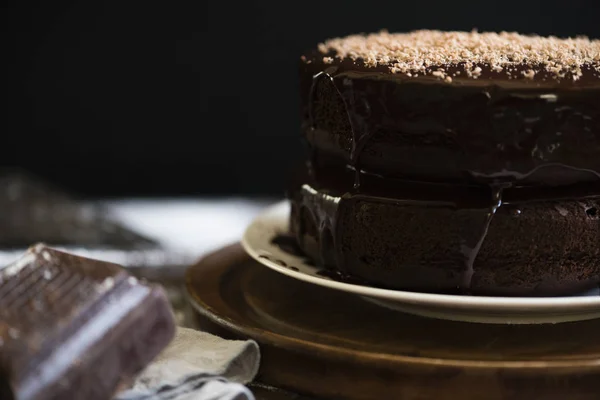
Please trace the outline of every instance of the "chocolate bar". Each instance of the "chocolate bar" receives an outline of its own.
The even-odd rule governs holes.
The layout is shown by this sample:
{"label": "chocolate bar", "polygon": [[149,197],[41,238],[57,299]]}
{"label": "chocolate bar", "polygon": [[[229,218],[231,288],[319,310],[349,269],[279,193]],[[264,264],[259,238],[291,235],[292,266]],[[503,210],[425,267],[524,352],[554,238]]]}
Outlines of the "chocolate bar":
{"label": "chocolate bar", "polygon": [[69,399],[106,400],[111,398],[154,358],[172,339],[175,327],[173,314],[165,294],[159,286],[145,284],[127,273],[119,265],[71,255],[40,244],[30,248],[22,258],[0,271],[0,398],[28,399]]}

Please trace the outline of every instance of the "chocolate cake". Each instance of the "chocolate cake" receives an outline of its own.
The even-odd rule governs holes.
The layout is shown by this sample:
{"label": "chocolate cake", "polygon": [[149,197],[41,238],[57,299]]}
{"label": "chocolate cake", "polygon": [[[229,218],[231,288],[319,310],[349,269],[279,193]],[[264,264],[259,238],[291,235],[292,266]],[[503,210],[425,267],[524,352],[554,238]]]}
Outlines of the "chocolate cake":
{"label": "chocolate cake", "polygon": [[301,249],[316,263],[343,276],[362,279],[365,283],[387,288],[442,293],[465,293],[495,295],[568,295],[600,284],[600,40],[530,36],[512,33],[416,31],[411,33],[355,35],[328,40],[300,59],[300,83],[303,124],[302,133],[310,151],[307,163],[287,193],[292,202],[291,229]]}

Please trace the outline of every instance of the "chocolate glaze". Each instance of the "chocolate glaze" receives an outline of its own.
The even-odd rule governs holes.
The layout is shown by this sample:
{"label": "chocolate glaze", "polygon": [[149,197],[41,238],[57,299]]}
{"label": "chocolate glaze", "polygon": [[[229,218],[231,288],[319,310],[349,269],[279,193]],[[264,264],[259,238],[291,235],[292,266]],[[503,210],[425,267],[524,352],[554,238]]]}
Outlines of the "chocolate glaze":
{"label": "chocolate glaze", "polygon": [[[533,205],[554,202],[559,209],[564,200],[569,207],[577,201],[585,211],[586,220],[595,221],[600,192],[600,80],[591,69],[583,68],[582,80],[557,82],[540,73],[532,80],[514,80],[505,72],[498,73],[482,67],[481,79],[457,78],[450,84],[429,76],[413,78],[391,73],[384,67],[367,67],[359,61],[337,60],[331,65],[324,65],[317,56],[301,64],[302,111],[304,116],[303,132],[310,149],[307,175],[299,177],[291,190],[292,206],[291,226],[302,249],[326,266],[347,277],[361,269],[348,258],[350,250],[342,238],[352,215],[346,215],[347,208],[358,214],[357,203],[411,206],[416,214],[427,212],[450,216],[438,210],[449,209],[466,220],[461,226],[456,226],[460,240],[459,260],[449,260],[450,276],[438,290],[452,290],[451,284],[464,293],[471,290],[477,260],[498,210],[502,207],[515,218]],[[593,244],[585,249],[586,279],[564,286],[573,289],[597,283],[600,278],[598,247],[598,222],[592,222],[593,226],[585,235]],[[541,287],[553,291],[558,285],[555,276],[519,292],[536,292]],[[432,282],[416,280],[412,285],[426,291]],[[389,281],[389,287],[406,288],[406,283]],[[454,70],[445,68],[451,74],[462,68],[456,65]],[[501,225],[507,221],[504,210]]]}
{"label": "chocolate glaze", "polygon": [[[392,73],[389,64],[367,65],[361,57],[355,59],[345,58],[340,58],[333,52],[324,54],[317,50],[310,50],[301,59],[300,65],[301,71],[305,68],[315,71],[322,71],[332,67],[342,72],[365,76],[374,76],[379,79],[386,78],[405,81],[428,82],[440,83],[443,79],[433,76],[432,72],[442,68],[452,79],[453,85],[463,85],[482,86],[497,85],[509,88],[538,88],[542,87],[551,88],[600,88],[600,71],[598,71],[597,66],[586,64],[580,66],[581,75],[574,80],[573,74],[565,74],[563,78],[559,78],[553,73],[545,69],[543,65],[523,63],[497,70],[484,63],[472,62],[470,67],[463,63],[459,63],[447,65],[432,66],[425,69],[419,76],[415,75],[409,76],[403,73]],[[478,78],[469,77],[465,71],[472,70],[478,66],[481,70]],[[529,70],[534,70],[538,72],[531,78],[527,78],[522,74]],[[330,57],[332,61],[327,63],[323,62],[323,57]]]}

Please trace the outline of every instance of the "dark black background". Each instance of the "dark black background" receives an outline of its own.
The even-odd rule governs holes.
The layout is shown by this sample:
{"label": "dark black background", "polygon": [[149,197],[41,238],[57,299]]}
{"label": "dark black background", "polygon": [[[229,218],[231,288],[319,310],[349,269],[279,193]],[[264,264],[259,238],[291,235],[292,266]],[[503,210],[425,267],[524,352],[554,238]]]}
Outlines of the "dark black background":
{"label": "dark black background", "polygon": [[450,29],[508,30],[563,36],[581,34],[600,38],[600,8],[598,0],[540,1],[436,1],[308,1],[125,1],[119,0],[59,1],[20,2],[5,11],[7,38],[3,57],[8,65],[5,124],[2,134],[2,165],[20,165],[89,195],[118,195],[280,194],[289,169],[301,159],[303,149],[300,143],[296,78],[296,64],[301,53],[327,37],[386,29],[393,31],[425,28]]}

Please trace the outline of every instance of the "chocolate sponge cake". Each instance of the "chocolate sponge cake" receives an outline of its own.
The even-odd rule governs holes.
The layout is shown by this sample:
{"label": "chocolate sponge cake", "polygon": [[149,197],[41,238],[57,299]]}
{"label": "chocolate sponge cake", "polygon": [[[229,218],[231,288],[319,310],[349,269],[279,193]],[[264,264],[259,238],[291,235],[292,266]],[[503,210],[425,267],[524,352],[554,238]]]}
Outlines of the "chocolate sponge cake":
{"label": "chocolate sponge cake", "polygon": [[307,164],[288,192],[292,203],[291,228],[301,249],[317,263],[344,276],[362,279],[367,283],[392,289],[500,295],[554,295],[575,293],[600,283],[600,41],[583,37],[562,39],[506,33],[420,31],[397,34],[383,32],[328,40],[301,58],[300,72],[303,136],[310,150]]}

